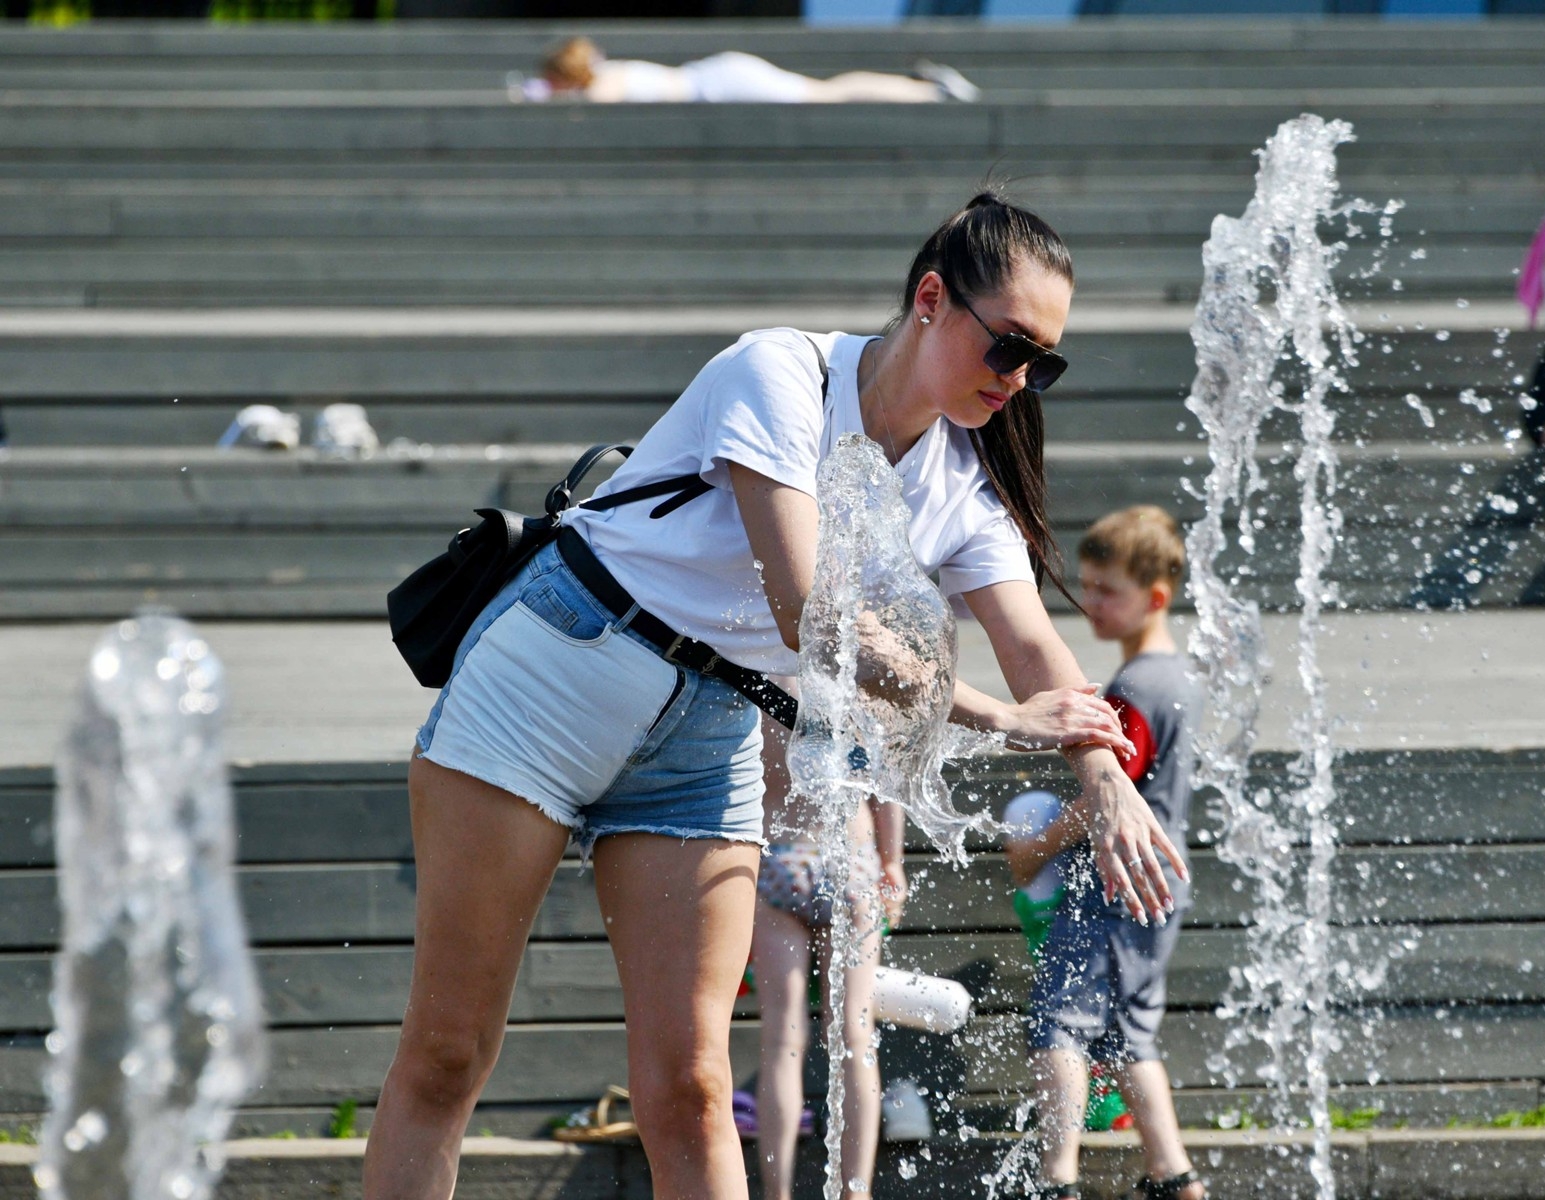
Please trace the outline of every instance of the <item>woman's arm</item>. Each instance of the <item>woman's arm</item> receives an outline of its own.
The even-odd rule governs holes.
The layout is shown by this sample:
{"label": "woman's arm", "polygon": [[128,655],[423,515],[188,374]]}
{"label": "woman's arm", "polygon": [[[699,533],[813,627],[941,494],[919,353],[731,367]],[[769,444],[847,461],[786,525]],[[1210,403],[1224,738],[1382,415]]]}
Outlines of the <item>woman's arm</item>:
{"label": "woman's arm", "polygon": [[[1145,907],[1160,918],[1172,902],[1156,853],[1166,854],[1184,879],[1184,862],[1120,766],[1111,747],[1132,751],[1111,708],[1095,695],[1052,625],[1032,584],[1017,582],[992,585],[966,594],[967,603],[987,631],[1010,688],[1020,703],[1007,706],[968,686],[957,683],[952,719],[985,730],[1005,733],[1011,747],[1024,750],[1062,747],[1092,804],[1091,837],[1108,897],[1118,893],[1139,920]],[[763,586],[784,644],[797,651],[799,619],[813,583],[819,515],[814,497],[733,462],[729,464],[731,482],[753,554],[761,566]]]}
{"label": "woman's arm", "polygon": [[1132,752],[1110,707],[1088,693],[1093,690],[1051,622],[1035,586],[1025,581],[994,584],[965,594],[964,598],[987,634],[1011,692],[1020,700],[1016,712],[1048,690],[1060,696],[1074,689],[1085,703],[1097,703],[1105,709],[1120,741],[1104,738],[1079,745],[1077,738],[1058,741],[1089,802],[1089,830],[1107,900],[1119,895],[1135,917],[1145,921],[1145,909],[1161,921],[1173,902],[1157,856],[1165,855],[1183,879],[1188,875],[1182,858],[1124,771],[1110,747],[1117,744]]}
{"label": "woman's arm", "polygon": [[731,483],[754,557],[760,565],[764,589],[783,642],[796,653],[799,648],[799,620],[813,584],[819,513],[815,497],[733,462],[728,465]]}

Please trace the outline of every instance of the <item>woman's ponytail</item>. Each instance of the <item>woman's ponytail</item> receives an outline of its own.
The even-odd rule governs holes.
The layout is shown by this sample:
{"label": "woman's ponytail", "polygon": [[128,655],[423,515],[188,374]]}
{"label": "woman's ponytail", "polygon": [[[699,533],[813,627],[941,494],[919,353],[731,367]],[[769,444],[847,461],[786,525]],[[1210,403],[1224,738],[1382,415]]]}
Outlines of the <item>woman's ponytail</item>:
{"label": "woman's ponytail", "polygon": [[[1067,246],[1047,223],[1027,210],[1010,203],[994,190],[983,190],[937,228],[914,258],[902,295],[901,313],[908,314],[923,276],[931,270],[939,274],[952,296],[966,300],[995,295],[1007,285],[1019,263],[1030,262],[1073,284],[1073,265]],[[1075,607],[1079,607],[1064,580],[1061,557],[1047,516],[1047,491],[1044,464],[1045,423],[1040,394],[1025,388],[970,436],[987,476],[1024,537],[1035,565],[1038,585],[1048,579]]]}

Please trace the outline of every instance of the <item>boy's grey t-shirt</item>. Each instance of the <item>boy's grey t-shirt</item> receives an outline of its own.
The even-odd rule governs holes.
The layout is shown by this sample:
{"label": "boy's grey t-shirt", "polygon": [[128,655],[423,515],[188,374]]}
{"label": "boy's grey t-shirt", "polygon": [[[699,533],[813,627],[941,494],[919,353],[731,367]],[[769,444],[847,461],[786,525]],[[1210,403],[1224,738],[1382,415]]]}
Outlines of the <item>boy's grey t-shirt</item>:
{"label": "boy's grey t-shirt", "polygon": [[[1103,693],[1120,717],[1123,730],[1138,752],[1122,766],[1154,811],[1158,821],[1189,864],[1186,846],[1193,761],[1193,742],[1202,711],[1202,692],[1189,672],[1187,659],[1179,653],[1141,653],[1124,664]],[[1191,891],[1165,862],[1165,872],[1178,908],[1190,905]]]}

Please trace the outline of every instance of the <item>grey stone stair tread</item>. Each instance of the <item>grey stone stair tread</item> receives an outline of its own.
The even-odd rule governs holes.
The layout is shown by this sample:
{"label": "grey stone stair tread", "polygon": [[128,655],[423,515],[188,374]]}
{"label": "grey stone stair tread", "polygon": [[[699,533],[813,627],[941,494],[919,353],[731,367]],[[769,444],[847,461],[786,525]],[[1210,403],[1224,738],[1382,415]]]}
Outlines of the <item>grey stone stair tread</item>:
{"label": "grey stone stair tread", "polygon": [[[1383,926],[1373,930],[1339,931],[1330,940],[1331,961],[1369,970],[1370,977],[1360,984],[1340,978],[1332,988],[1341,1003],[1355,1005],[1466,1002],[1542,1002],[1545,992],[1545,924],[1521,923],[1505,925],[1455,925]],[[1016,931],[996,934],[894,936],[889,944],[887,961],[899,967],[963,980],[972,991],[977,1012],[1021,1010],[1033,976],[1022,935]],[[1184,929],[1167,974],[1167,1003],[1172,1010],[1213,1007],[1222,1002],[1230,988],[1230,969],[1250,960],[1245,930]],[[1373,970],[1371,965],[1392,954],[1386,970]]]}
{"label": "grey stone stair tread", "polygon": [[819,34],[790,22],[723,21],[706,28],[691,22],[665,21],[633,26],[611,23],[447,22],[418,28],[325,26],[319,31],[266,27],[91,27],[88,31],[12,30],[0,44],[0,52],[27,57],[127,57],[175,61],[179,58],[277,56],[309,58],[377,56],[420,59],[435,55],[477,56],[542,51],[559,31],[576,28],[608,41],[614,56],[651,56],[672,52],[691,57],[733,44],[763,54],[811,50],[842,56],[880,51],[915,54],[925,50],[1054,59],[1076,53],[1203,54],[1206,62],[1233,51],[1246,54],[1315,52],[1317,61],[1347,57],[1371,58],[1425,52],[1442,61],[1464,54],[1539,56],[1545,48],[1528,22],[1488,21],[1446,23],[1436,28],[1418,23],[1387,23],[1374,18],[1340,18],[1330,21],[1264,17],[1247,23],[1215,18],[1174,22],[1138,17],[1119,20],[1058,24],[995,25],[988,29],[970,22],[928,24],[921,27],[822,29]]}
{"label": "grey stone stair tread", "polygon": [[[567,337],[477,334],[413,337],[408,330],[375,340],[358,336],[177,336],[171,332],[157,338],[60,332],[48,337],[33,331],[0,337],[0,400],[148,399],[162,405],[185,396],[202,400],[326,396],[417,401],[432,397],[547,400],[565,396],[656,399],[678,394],[707,360],[734,340],[734,332],[588,335],[581,324]],[[1499,346],[1494,332],[1456,331],[1448,342],[1438,342],[1431,330],[1373,333],[1349,379],[1354,395],[1403,396],[1408,393],[1449,403],[1465,387],[1476,387],[1500,407],[1513,405],[1512,377],[1531,367],[1532,344],[1515,335]],[[1081,334],[1074,329],[1061,348],[1076,366],[1058,384],[1057,397],[1093,396],[1102,399],[1184,395],[1195,375],[1194,349],[1185,330]],[[1393,407],[1397,419],[1423,437],[1402,400]],[[876,270],[876,289],[864,299],[886,305]]]}
{"label": "grey stone stair tread", "polygon": [[[1403,1083],[1509,1078],[1545,1071],[1545,1006],[1503,1005],[1479,1008],[1387,1007],[1372,1042],[1363,1038],[1356,1013],[1339,1018],[1346,1046],[1331,1057],[1330,1070],[1334,1082],[1365,1081],[1369,1060],[1376,1056],[1388,1081]],[[620,1023],[510,1025],[501,1058],[482,1094],[485,1101],[591,1101],[623,1072],[625,1033]],[[270,1036],[270,1071],[252,1098],[256,1104],[293,1105],[376,1098],[397,1041],[395,1026],[274,1030]],[[1021,1025],[1014,1017],[977,1017],[953,1054],[921,1053],[899,1035],[881,1047],[893,1065],[939,1088],[962,1083],[968,1093],[1023,1092],[1029,1082]],[[1222,1046],[1225,1025],[1211,1013],[1172,1012],[1162,1037],[1172,1078],[1183,1087],[1212,1082],[1204,1060]],[[36,1111],[41,1105],[42,1038],[24,1034],[0,1040],[0,1095],[13,1111]],[[758,1025],[750,1020],[735,1022],[730,1035],[731,1056],[737,1082],[751,1077],[757,1058]],[[806,1068],[816,1067],[819,1056],[812,1052]]]}
{"label": "grey stone stair tread", "polygon": [[[1545,866],[1545,848],[1536,843],[1511,846],[1367,847],[1343,849],[1334,862],[1337,922],[1370,929],[1363,943],[1379,942],[1390,925],[1414,922],[1537,922],[1545,920],[1545,903],[1526,886]],[[249,865],[239,869],[239,887],[251,940],[258,945],[303,945],[402,941],[412,937],[414,871],[408,862]],[[1014,890],[1001,856],[989,853],[976,859],[970,872],[959,875],[921,855],[910,863],[917,884],[908,914],[909,927],[941,933],[1004,933],[1015,928],[1010,899]],[[58,937],[53,873],[45,868],[0,873],[0,889],[14,918],[0,936],[0,945],[14,949],[52,948]],[[532,935],[536,940],[602,937],[604,931],[589,877],[570,866],[561,871]],[[1250,892],[1234,890],[1237,873],[1204,850],[1194,854],[1197,901],[1187,920],[1194,928],[1239,926],[1244,919]]]}
{"label": "grey stone stair tread", "polygon": [[[957,62],[991,100],[997,93],[1074,94],[1140,89],[1164,93],[1193,90],[1404,91],[1442,95],[1465,91],[1537,88],[1545,54],[1502,56],[1459,52],[1436,79],[1429,64],[1404,56],[1393,62],[1353,55],[1339,61],[1270,60],[1255,52],[1236,58],[1220,51],[1215,62],[1197,62],[1177,55],[1145,60],[1137,55],[1107,56],[1096,76],[1087,67],[1043,57],[1032,61],[1022,50],[991,54],[973,53]],[[535,53],[379,58],[372,62],[338,58],[297,58],[292,55],[255,56],[213,66],[201,57],[122,59],[62,56],[36,62],[17,57],[0,43],[0,52],[7,60],[5,84],[7,91],[96,93],[130,91],[441,91],[491,89],[503,93],[508,69],[534,70],[539,60]],[[827,50],[818,45],[782,52],[776,61],[786,68],[822,77],[852,68],[863,59],[870,69],[909,72],[913,62],[903,53]],[[680,49],[658,61],[682,61]]]}
{"label": "grey stone stair tread", "polygon": [[[144,605],[167,606],[194,620],[373,620],[384,615],[386,592],[415,568],[443,549],[445,537],[390,535],[319,538],[315,549],[292,548],[301,534],[275,549],[270,538],[231,547],[227,538],[180,539],[175,547],[139,547],[139,557],[93,569],[79,567],[80,555],[26,555],[34,579],[9,579],[0,598],[0,622],[111,621]],[[1356,568],[1326,574],[1338,608],[1371,615],[1405,610],[1427,559],[1444,549],[1444,539],[1435,535],[1429,544],[1412,547],[1408,555],[1378,570]],[[1473,604],[1506,606],[1515,603],[1545,557],[1545,539],[1533,534],[1521,540],[1518,554],[1478,588]],[[1292,565],[1285,549],[1254,574],[1255,596],[1265,612],[1290,613],[1300,606]],[[1049,611],[1066,614],[1071,607],[1055,593],[1044,598]],[[1356,552],[1366,550],[1360,539],[1348,537],[1345,545]],[[6,555],[22,556],[15,542],[6,543]],[[1179,614],[1191,611],[1188,601],[1174,606]]]}
{"label": "grey stone stair tread", "polygon": [[[1343,1001],[1358,1004],[1445,1003],[1463,996],[1465,1002],[1539,1003],[1545,1000],[1545,923],[1538,924],[1385,926],[1372,931],[1340,932],[1330,940],[1333,959],[1363,964],[1394,954],[1387,968],[1360,986],[1343,979],[1336,989]],[[410,944],[254,949],[266,1023],[271,1028],[378,1024],[399,1021],[405,1008],[413,960]],[[610,946],[604,941],[556,943],[534,941],[528,946],[508,1020],[515,1024],[560,1020],[621,1020],[625,1011]],[[1022,936],[1018,932],[960,935],[920,933],[894,936],[888,944],[887,962],[899,968],[960,979],[971,989],[977,1012],[1019,1011],[1033,978]],[[1229,970],[1249,958],[1244,931],[1184,929],[1167,977],[1168,1006],[1176,1010],[1217,1005],[1229,990]],[[46,953],[0,954],[0,1032],[47,1031],[54,1018],[48,998],[54,956]],[[741,1016],[755,1016],[757,1000],[751,995],[736,1003]]]}
{"label": "grey stone stair tread", "polygon": [[[1332,709],[1345,721],[1336,734],[1338,745],[1355,750],[1530,747],[1540,745],[1545,674],[1538,657],[1520,652],[1538,638],[1539,615],[1531,610],[1484,609],[1464,614],[1379,613],[1327,615],[1323,658]],[[399,763],[432,702],[433,694],[417,686],[392,647],[379,610],[369,621],[259,620],[202,622],[203,632],[226,663],[233,696],[226,752],[237,763],[351,763],[376,759]],[[102,626],[93,622],[65,623],[43,617],[25,625],[0,626],[0,657],[18,677],[33,681],[27,692],[0,692],[0,766],[33,766],[49,762],[73,711],[76,687]],[[1275,670],[1265,694],[1259,749],[1288,748],[1290,719],[1301,707],[1291,669],[1298,618],[1268,614],[1263,618]],[[1007,694],[980,629],[967,622],[960,627],[961,676],[997,697]],[[1094,679],[1107,679],[1118,664],[1113,649],[1094,640],[1080,617],[1057,615],[1053,624]],[[1419,788],[1398,774],[1389,780],[1390,821],[1398,824],[1406,792],[1429,797],[1438,784]],[[117,607],[93,615],[104,621],[121,618],[145,592],[122,589]],[[1412,814],[1413,838],[1427,818]],[[1190,620],[1182,616],[1177,623],[1183,637]]]}
{"label": "grey stone stair tread", "polygon": [[[1355,1011],[1338,1013],[1333,1021],[1344,1042],[1341,1049],[1330,1056],[1328,1071],[1335,1082],[1366,1082],[1369,1069],[1376,1062],[1382,1080],[1399,1083],[1477,1080],[1539,1076],[1545,1067],[1545,1007],[1536,1005],[1385,1007],[1370,1036],[1363,1031],[1363,1015]],[[1031,1082],[1023,1051],[1023,1030],[1018,1019],[988,1016],[975,1022],[976,1036],[962,1039],[966,1060],[964,1075],[968,1091],[1022,1090]],[[1229,1082],[1207,1068],[1206,1059],[1222,1047],[1228,1022],[1209,1012],[1181,1010],[1170,1014],[1159,1036],[1172,1080],[1180,1088]],[[1240,1051],[1236,1070],[1240,1082],[1260,1082],[1248,1063],[1260,1056]]]}
{"label": "grey stone stair tread", "polygon": [[[413,154],[334,155],[156,156],[140,153],[53,156],[32,153],[0,158],[0,182],[227,182],[239,179],[262,183],[308,180],[427,182],[446,178],[446,165],[439,158]],[[645,172],[653,181],[687,183],[711,176],[719,183],[827,186],[835,179],[893,190],[912,185],[920,176],[917,162],[891,154],[863,154],[852,148],[845,151],[804,151],[799,158],[743,155],[708,161],[660,154],[639,160],[611,156],[549,157],[540,164],[543,179],[597,187],[631,186]],[[1049,147],[999,154],[993,160],[1021,194],[1043,186],[1060,193],[1075,180],[1094,190],[1127,187],[1152,190],[1161,181],[1187,190],[1204,184],[1227,189],[1249,179],[1256,165],[1243,146],[1218,155],[1170,153],[1164,160],[1127,153],[1089,158]],[[1483,193],[1491,180],[1513,188],[1528,182],[1524,152],[1501,158],[1450,147],[1450,159],[1437,165],[1404,153],[1343,164],[1342,181],[1350,193],[1397,196],[1406,189],[1449,185],[1460,179]],[[533,171],[529,160],[504,156],[464,156],[454,163],[457,180],[489,183],[529,180]],[[978,151],[933,153],[927,165],[928,178],[955,178],[966,196],[982,182],[983,162]]]}
{"label": "grey stone stair tread", "polygon": [[[1416,751],[1344,751],[1337,757],[1335,817],[1341,846],[1545,843],[1545,751],[1494,752],[1456,749]],[[250,764],[233,768],[238,860],[245,865],[407,860],[412,858],[404,763],[348,763]],[[0,866],[37,868],[53,866],[53,772],[47,769],[0,768]],[[1078,786],[1057,756],[994,755],[948,770],[957,804],[972,808],[989,803],[996,812],[1020,791],[1039,787],[1070,796]],[[1254,758],[1247,789],[1283,787],[1289,756],[1264,752]],[[1210,793],[1203,791],[1193,804],[1191,845],[1205,850],[1217,836]],[[908,850],[926,855],[927,845],[915,829],[908,831]],[[994,850],[994,839],[973,837],[967,843],[975,852]]]}
{"label": "grey stone stair tread", "polygon": [[[686,105],[512,106],[495,92],[477,103],[454,97],[439,106],[408,93],[401,104],[363,94],[359,108],[328,105],[325,94],[294,93],[265,105],[248,93],[182,95],[175,106],[145,105],[126,92],[100,103],[48,104],[15,92],[0,128],[0,155],[44,152],[54,159],[84,153],[148,152],[168,158],[181,154],[292,153],[568,154],[606,152],[626,158],[667,151],[702,159],[732,152],[800,157],[847,147],[865,154],[913,154],[931,148],[987,155],[1029,146],[1084,158],[1115,148],[1176,167],[1171,153],[1247,153],[1303,107],[1286,98],[1253,103],[1246,92],[1229,108],[1193,110],[1184,122],[1131,92],[1128,104],[1056,107],[986,103],[975,105]],[[1507,161],[1530,144],[1528,123],[1507,103],[1422,108],[1369,103],[1338,107],[1358,128],[1361,140],[1343,149],[1349,164]],[[759,111],[758,121],[746,122],[743,111]],[[1033,111],[1034,121],[1012,118]]]}
{"label": "grey stone stair tread", "polygon": [[[97,247],[71,238],[51,247],[25,243],[0,260],[0,295],[12,288],[85,288],[103,308],[122,303],[239,303],[313,296],[323,304],[438,303],[471,302],[507,304],[576,303],[614,304],[632,299],[704,303],[715,297],[804,297],[819,303],[837,299],[888,299],[922,236],[909,234],[825,244],[793,237],[778,239],[663,237],[631,244],[618,240],[531,243],[512,229],[501,238],[418,238],[399,236],[309,241],[303,238],[116,239]],[[1149,239],[1140,246],[1120,237],[1074,244],[1075,266],[1090,297],[1147,295],[1161,300],[1196,296],[1200,272],[1199,237]],[[1459,288],[1459,295],[1501,297],[1518,255],[1516,235],[1427,245],[1425,259],[1397,263],[1388,270],[1411,296]],[[1375,251],[1371,245],[1350,250],[1337,268],[1338,279],[1360,281]],[[583,275],[561,273],[581,255],[587,264]]]}
{"label": "grey stone stair tread", "polygon": [[[451,181],[338,184],[326,189],[300,181],[264,186],[157,182],[151,191],[89,179],[41,184],[14,179],[0,187],[0,237],[300,238],[349,240],[373,235],[506,237],[514,226],[528,239],[604,236],[613,240],[658,238],[663,218],[702,237],[873,237],[878,228],[901,238],[920,239],[970,188],[970,180],[942,182],[891,198],[842,179],[833,179],[813,195],[806,187],[747,190],[706,179],[695,187],[666,188],[642,178],[623,196],[609,190],[593,195],[561,187]],[[1226,189],[1140,192],[1134,195],[1100,195],[1098,189],[1035,189],[1034,208],[1068,238],[1183,236],[1204,239],[1214,214],[1242,209],[1250,194],[1247,180]],[[1536,191],[1499,180],[1496,190],[1438,190],[1428,180],[1424,191],[1402,188],[1398,228],[1409,234],[1425,229],[1427,242],[1445,236],[1514,236],[1529,224],[1538,206]]]}
{"label": "grey stone stair tread", "polygon": [[[85,528],[95,524],[128,525],[270,522],[277,527],[439,526],[494,498],[508,507],[537,505],[585,446],[540,444],[528,446],[441,446],[424,453],[392,452],[358,460],[336,459],[307,447],[296,451],[224,450],[211,447],[71,447],[16,450],[0,463],[0,512],[10,523]],[[1406,524],[1414,511],[1438,518],[1443,506],[1466,516],[1499,478],[1529,459],[1515,442],[1457,446],[1439,443],[1380,441],[1339,447],[1339,502],[1349,522]],[[1179,478],[1205,476],[1209,460],[1200,448],[1183,443],[1063,442],[1045,450],[1052,510],[1057,520],[1076,525],[1086,510],[1127,494],[1162,496],[1188,520],[1200,514],[1200,501],[1179,502]],[[1267,489],[1287,487],[1296,456],[1288,445],[1263,443],[1256,457]],[[609,462],[598,464],[586,485],[597,485],[611,474]]]}
{"label": "grey stone stair tread", "polygon": [[[1410,1085],[1338,1085],[1331,1093],[1332,1103],[1347,1112],[1375,1108],[1384,1122],[1409,1121],[1412,1126],[1440,1127],[1450,1119],[1485,1121],[1507,1111],[1521,1111],[1537,1107],[1539,1088],[1537,1081]],[[1245,1111],[1262,1126],[1271,1123],[1269,1099],[1261,1088],[1186,1088],[1173,1096],[1183,1129],[1215,1129],[1219,1118],[1235,1123]],[[326,1135],[335,1110],[327,1106],[240,1110],[233,1120],[232,1137],[270,1137],[282,1131]],[[568,1115],[572,1108],[538,1104],[485,1104],[477,1107],[468,1128],[501,1136],[524,1137],[546,1136],[549,1118]],[[1012,1129],[1013,1103],[982,1097],[967,1097],[954,1107],[964,1120],[981,1129]],[[374,1105],[359,1105],[356,1111],[357,1128],[367,1130],[374,1117]],[[26,1123],[30,1117],[40,1120],[41,1114],[16,1114],[7,1119],[11,1124]],[[905,1145],[888,1148],[905,1154]]]}

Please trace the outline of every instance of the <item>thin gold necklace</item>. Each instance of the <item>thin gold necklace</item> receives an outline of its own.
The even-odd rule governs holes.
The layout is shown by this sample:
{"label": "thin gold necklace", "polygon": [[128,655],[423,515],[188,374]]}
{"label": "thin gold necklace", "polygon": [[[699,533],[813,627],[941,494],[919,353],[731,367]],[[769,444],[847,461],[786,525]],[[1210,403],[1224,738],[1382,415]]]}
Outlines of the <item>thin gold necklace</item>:
{"label": "thin gold necklace", "polygon": [[[879,367],[879,358],[884,342],[884,338],[878,338],[874,351],[868,384],[876,391],[878,407],[884,424],[888,451],[888,459],[893,466],[897,465],[901,456],[897,452],[894,436],[888,421],[886,398],[878,383]],[[866,386],[860,381],[860,395]]]}

